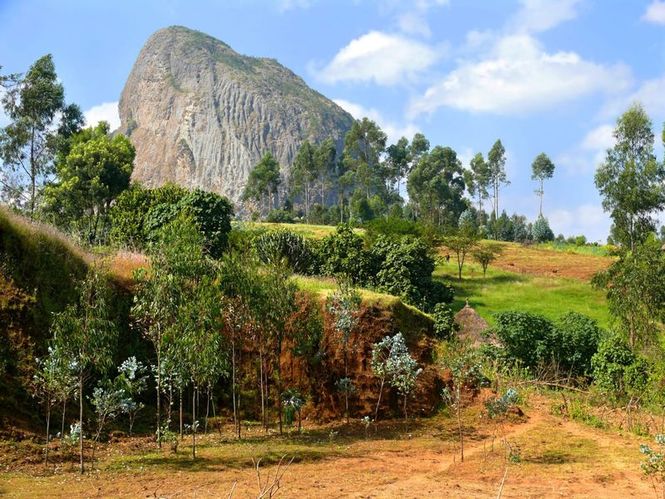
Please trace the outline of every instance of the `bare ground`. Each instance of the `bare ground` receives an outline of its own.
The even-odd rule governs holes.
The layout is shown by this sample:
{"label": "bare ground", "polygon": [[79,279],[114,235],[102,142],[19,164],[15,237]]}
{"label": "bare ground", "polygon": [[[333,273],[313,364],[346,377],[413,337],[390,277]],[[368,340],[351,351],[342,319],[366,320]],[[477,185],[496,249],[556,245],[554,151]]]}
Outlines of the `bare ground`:
{"label": "bare ground", "polygon": [[[305,457],[286,468],[279,497],[355,498],[420,497],[496,497],[503,480],[502,497],[647,497],[655,495],[652,484],[642,476],[640,469],[639,438],[596,429],[550,415],[545,401],[540,400],[525,409],[527,416],[522,422],[495,424],[476,420],[476,429],[466,428],[465,460],[461,463],[453,419],[427,421],[412,434],[403,433],[400,438],[387,440],[374,438],[333,441],[322,446],[324,453],[316,458]],[[175,461],[161,458],[138,460],[122,467],[112,453],[106,455],[99,470],[81,477],[73,471],[40,476],[35,470],[11,471],[0,476],[0,493],[12,497],[230,497],[256,497],[258,489],[256,473],[247,459],[236,461],[231,457],[220,457],[219,450],[224,444],[211,444],[214,436],[200,450],[200,458],[195,465],[185,456]],[[272,464],[261,468],[264,481],[277,470],[273,459]],[[270,448],[270,443],[262,450],[247,443],[248,452],[258,455]],[[241,444],[234,444],[234,452],[242,453]],[[508,459],[508,444],[512,449],[513,459]],[[308,452],[302,447],[295,455]]]}

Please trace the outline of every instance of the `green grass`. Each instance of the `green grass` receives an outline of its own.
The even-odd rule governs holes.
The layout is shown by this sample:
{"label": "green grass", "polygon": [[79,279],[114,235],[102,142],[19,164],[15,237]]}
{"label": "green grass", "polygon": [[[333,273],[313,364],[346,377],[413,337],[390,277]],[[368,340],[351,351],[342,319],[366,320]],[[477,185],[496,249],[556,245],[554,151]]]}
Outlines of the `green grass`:
{"label": "green grass", "polygon": [[[335,232],[336,226],[293,223],[279,223],[257,222],[244,222],[242,223],[234,223],[234,228],[239,228],[243,227],[249,230],[287,230],[301,235],[306,238],[321,239]],[[359,235],[364,234],[364,229],[357,228],[353,231]]]}
{"label": "green grass", "polygon": [[546,243],[541,243],[535,246],[536,248],[583,255],[604,256],[612,256],[612,247],[605,245],[596,246],[594,245],[583,245],[579,246],[574,244],[557,242],[550,242]]}
{"label": "green grass", "polygon": [[457,264],[452,258],[449,263],[437,266],[434,276],[445,278],[446,282],[452,284],[455,290],[454,310],[460,310],[468,299],[470,305],[486,320],[492,325],[494,313],[510,310],[518,310],[541,314],[552,319],[556,319],[568,311],[575,311],[596,319],[601,327],[609,327],[610,319],[604,293],[591,287],[588,283],[573,279],[520,274],[489,268],[485,279],[481,267],[475,264],[465,264],[462,282],[456,278]]}

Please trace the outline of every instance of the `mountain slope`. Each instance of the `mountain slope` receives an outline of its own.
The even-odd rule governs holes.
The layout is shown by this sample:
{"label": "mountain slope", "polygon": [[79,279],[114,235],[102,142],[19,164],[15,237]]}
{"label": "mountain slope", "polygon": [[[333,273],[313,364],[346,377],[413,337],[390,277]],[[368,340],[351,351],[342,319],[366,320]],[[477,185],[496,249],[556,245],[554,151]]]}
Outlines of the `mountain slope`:
{"label": "mountain slope", "polygon": [[191,188],[197,187],[220,193],[235,201],[241,196],[249,171],[265,152],[271,151],[283,167],[285,177],[301,143],[306,139],[317,142],[332,136],[339,145],[354,119],[333,102],[308,87],[303,80],[273,59],[248,57],[238,54],[222,42],[202,33],[182,27],[170,27],[158,31],[151,36],[141,51],[125,85],[120,101],[121,132],[129,136],[137,150],[134,178],[150,187],[172,182]]}

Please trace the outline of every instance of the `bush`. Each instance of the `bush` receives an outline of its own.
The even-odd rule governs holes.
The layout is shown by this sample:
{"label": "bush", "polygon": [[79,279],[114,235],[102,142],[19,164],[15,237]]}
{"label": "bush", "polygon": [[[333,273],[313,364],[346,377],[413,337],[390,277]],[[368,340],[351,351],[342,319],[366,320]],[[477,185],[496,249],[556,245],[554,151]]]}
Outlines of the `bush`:
{"label": "bush", "polygon": [[276,209],[270,211],[267,215],[265,221],[271,223],[294,223],[293,213],[290,211],[282,209]]}
{"label": "bush", "polygon": [[532,230],[532,239],[536,242],[545,242],[554,240],[554,235],[552,231],[546,218],[540,215],[533,225]]}
{"label": "bush", "polygon": [[294,273],[304,274],[312,274],[317,272],[318,268],[318,262],[316,252],[312,247],[312,244],[302,236],[289,231],[270,231],[257,236],[253,241],[253,245],[259,259],[266,264],[277,264],[284,260]]}
{"label": "bush", "polygon": [[503,344],[505,357],[514,359],[533,371],[538,368],[546,368],[551,370],[552,374],[561,373],[567,375],[588,375],[591,370],[591,360],[596,352],[598,343],[603,333],[595,321],[581,314],[571,312],[563,316],[555,323],[540,315],[524,312],[504,312],[496,315],[496,326],[491,330]]}
{"label": "bush", "polygon": [[355,284],[363,284],[367,282],[366,275],[368,256],[364,249],[363,239],[354,233],[350,225],[346,224],[340,224],[334,233],[325,237],[322,241],[319,253],[319,257],[321,262],[321,270],[323,274],[333,276],[342,275],[349,279]]}
{"label": "bush", "polygon": [[434,307],[433,312],[434,332],[436,338],[443,340],[449,340],[454,338],[455,333],[459,330],[459,326],[454,319],[454,313],[448,304],[444,303],[437,303]]}
{"label": "bush", "polygon": [[615,334],[607,337],[600,342],[598,350],[593,356],[591,362],[593,372],[594,382],[605,394],[621,399],[632,393],[643,390],[648,382],[649,372],[649,367],[646,360],[636,354],[632,351],[623,337]]}

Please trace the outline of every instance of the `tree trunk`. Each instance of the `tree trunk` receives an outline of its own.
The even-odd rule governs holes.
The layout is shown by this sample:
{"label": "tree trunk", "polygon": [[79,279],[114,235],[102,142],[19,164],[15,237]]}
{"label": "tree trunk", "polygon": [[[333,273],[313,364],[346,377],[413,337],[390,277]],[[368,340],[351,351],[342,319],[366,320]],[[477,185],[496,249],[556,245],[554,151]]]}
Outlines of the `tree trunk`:
{"label": "tree trunk", "polygon": [[543,179],[541,179],[540,184],[540,211],[539,211],[541,218],[543,213],[542,211],[543,205],[544,190]]}
{"label": "tree trunk", "polygon": [[375,419],[375,425],[378,420],[378,416],[380,405],[382,399],[382,395],[385,379],[386,378],[382,378],[381,381],[378,400],[376,405],[375,412],[375,416],[374,421]]}
{"label": "tree trunk", "polygon": [[180,438],[182,441],[183,437],[183,394],[182,385],[179,390],[179,428]]}
{"label": "tree trunk", "polygon": [[464,462],[464,443],[462,427],[461,420],[461,394],[459,386],[457,389],[457,413],[458,429],[460,442],[461,456],[461,462]]}
{"label": "tree trunk", "polygon": [[81,372],[79,376],[79,449],[80,457],[80,473],[83,474],[84,472],[84,464],[83,431],[84,427],[83,420],[83,373]]}
{"label": "tree trunk", "polygon": [[197,395],[196,385],[194,385],[192,396],[192,452],[192,456],[194,460],[196,457],[196,393]]}
{"label": "tree trunk", "polygon": [[209,410],[210,406],[211,390],[209,386],[207,393],[206,410],[205,419],[204,430],[204,434],[207,434],[208,430],[208,426]]}
{"label": "tree trunk", "polygon": [[232,339],[232,397],[233,411],[234,429],[237,434],[238,431],[238,417],[236,397],[236,374],[235,351],[235,341],[236,340]]}
{"label": "tree trunk", "polygon": [[157,384],[156,407],[156,414],[157,426],[156,435],[158,444],[158,448],[162,448],[161,427],[161,416],[160,412],[161,408],[161,331],[158,331],[157,346],[156,352],[157,354]]}
{"label": "tree trunk", "polygon": [[51,405],[49,400],[47,403],[46,426],[46,433],[45,456],[45,465],[48,465],[49,442],[50,427]]}
{"label": "tree trunk", "polygon": [[264,371],[263,366],[264,368],[263,355],[261,348],[259,351],[260,361],[260,381],[261,403],[261,411],[262,423],[265,431],[267,431],[267,426],[265,410],[265,402]]}
{"label": "tree trunk", "polygon": [[61,439],[64,438],[66,413],[66,401],[67,403],[66,397],[63,401],[62,419],[61,422]]}

